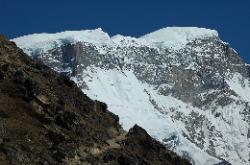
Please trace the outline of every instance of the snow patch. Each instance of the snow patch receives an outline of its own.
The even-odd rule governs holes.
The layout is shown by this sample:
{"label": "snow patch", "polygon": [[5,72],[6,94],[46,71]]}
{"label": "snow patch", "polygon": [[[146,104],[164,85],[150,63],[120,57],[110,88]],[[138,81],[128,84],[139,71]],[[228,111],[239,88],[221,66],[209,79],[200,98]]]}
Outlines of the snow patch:
{"label": "snow patch", "polygon": [[237,93],[242,99],[248,102],[250,102],[250,86],[249,79],[244,78],[240,73],[236,73],[228,77],[232,77],[226,80],[227,83],[233,91]]}

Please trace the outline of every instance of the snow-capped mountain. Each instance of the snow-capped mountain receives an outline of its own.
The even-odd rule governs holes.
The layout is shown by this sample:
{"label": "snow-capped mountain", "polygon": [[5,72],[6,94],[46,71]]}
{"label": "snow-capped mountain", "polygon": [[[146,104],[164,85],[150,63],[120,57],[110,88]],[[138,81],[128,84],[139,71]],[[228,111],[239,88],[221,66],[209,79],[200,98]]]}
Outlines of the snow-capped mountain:
{"label": "snow-capped mountain", "polygon": [[111,37],[100,29],[93,30],[69,31],[52,34],[45,33],[29,35],[13,39],[19,47],[23,48],[28,54],[40,59],[55,70],[64,74],[68,74],[89,97],[107,103],[110,111],[119,115],[122,126],[127,130],[135,124],[142,126],[149,134],[163,143],[169,148],[190,160],[195,164],[215,164],[225,160],[233,164],[250,164],[250,68],[229,45],[221,40],[215,30],[192,27],[167,27],[137,38],[119,35]]}

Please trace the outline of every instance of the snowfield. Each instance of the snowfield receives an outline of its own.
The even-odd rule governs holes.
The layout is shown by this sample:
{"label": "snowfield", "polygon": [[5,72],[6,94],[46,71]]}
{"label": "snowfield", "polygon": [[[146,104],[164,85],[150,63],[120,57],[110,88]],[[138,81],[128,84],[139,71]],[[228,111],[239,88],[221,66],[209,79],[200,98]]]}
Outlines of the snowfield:
{"label": "snowfield", "polygon": [[[173,121],[170,116],[163,114],[156,110],[151,101],[153,100],[157,102],[160,107],[164,112],[168,112],[172,108],[177,108],[188,115],[192,109],[185,109],[186,104],[174,98],[158,95],[154,89],[146,84],[140,82],[131,71],[105,70],[94,68],[85,70],[87,74],[92,73],[88,76],[84,74],[84,80],[87,84],[88,88],[87,90],[83,90],[90,98],[108,103],[109,109],[112,112],[116,114],[120,117],[120,122],[125,130],[128,130],[136,124],[142,127],[154,138],[164,143],[171,143],[171,146],[178,146],[175,151],[179,154],[191,157],[196,164],[214,164],[220,162],[202,151],[194,145],[190,144],[186,138],[182,136],[181,130],[186,128],[180,123],[178,124]],[[173,138],[172,141],[164,142],[163,139]],[[199,158],[203,157],[203,159]]]}

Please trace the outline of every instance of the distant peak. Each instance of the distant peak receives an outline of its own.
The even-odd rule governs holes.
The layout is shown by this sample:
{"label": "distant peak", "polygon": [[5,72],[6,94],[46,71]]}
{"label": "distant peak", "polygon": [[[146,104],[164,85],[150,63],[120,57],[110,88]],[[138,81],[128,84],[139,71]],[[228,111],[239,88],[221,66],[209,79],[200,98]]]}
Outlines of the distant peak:
{"label": "distant peak", "polygon": [[61,32],[55,33],[44,33],[27,35],[13,39],[19,47],[29,49],[49,49],[55,45],[60,45],[65,42],[71,43],[78,42],[84,42],[91,43],[97,45],[107,45],[128,46],[145,45],[149,46],[158,47],[163,47],[176,46],[176,49],[180,45],[184,45],[188,42],[195,39],[200,39],[214,37],[218,37],[217,31],[209,29],[194,27],[166,27],[143,36],[138,38],[127,36],[120,35],[116,35],[111,38],[108,33],[104,32],[101,28],[90,30],[68,31]]}
{"label": "distant peak", "polygon": [[218,37],[218,32],[215,30],[208,29],[204,28],[192,27],[166,27],[150,33],[145,35],[139,38],[147,40],[151,42],[164,42],[166,43],[177,42],[185,44],[186,43],[189,41],[196,39],[201,39],[205,38]]}
{"label": "distant peak", "polygon": [[106,33],[100,28],[96,28],[98,29],[90,30],[68,31],[61,32],[55,33],[43,33],[33,34],[27,35],[13,39],[20,47],[33,48],[43,48],[54,43],[59,43],[63,41],[67,41],[71,43],[73,42],[77,42],[79,41],[92,43],[97,44],[102,44],[108,42],[110,42],[110,36]]}

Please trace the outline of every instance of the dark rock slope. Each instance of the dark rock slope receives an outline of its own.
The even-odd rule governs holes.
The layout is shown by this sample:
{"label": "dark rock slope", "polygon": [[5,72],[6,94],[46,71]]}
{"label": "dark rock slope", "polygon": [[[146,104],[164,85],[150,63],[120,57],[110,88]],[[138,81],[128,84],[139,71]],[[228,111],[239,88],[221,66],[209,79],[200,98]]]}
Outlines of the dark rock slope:
{"label": "dark rock slope", "polygon": [[41,164],[45,165],[56,164],[138,164],[191,164],[187,161],[179,157],[174,153],[165,149],[163,145],[151,138],[142,128],[135,126],[127,133],[123,131],[119,123],[118,117],[107,110],[106,104],[96,101],[90,99],[71,81],[67,77],[60,75],[46,66],[40,61],[31,59],[20,49],[13,42],[7,41],[4,37],[0,37],[0,159],[1,165],[10,164],[20,165],[25,164]]}

